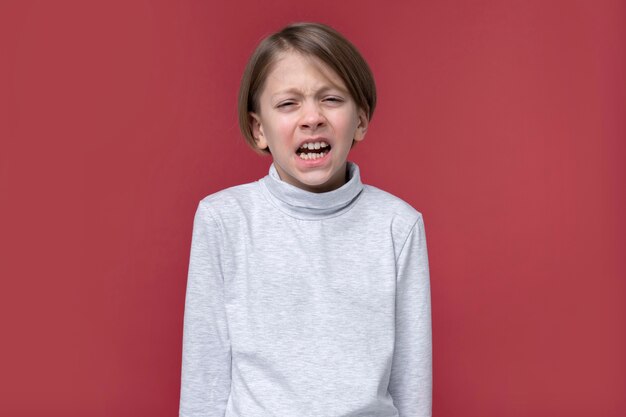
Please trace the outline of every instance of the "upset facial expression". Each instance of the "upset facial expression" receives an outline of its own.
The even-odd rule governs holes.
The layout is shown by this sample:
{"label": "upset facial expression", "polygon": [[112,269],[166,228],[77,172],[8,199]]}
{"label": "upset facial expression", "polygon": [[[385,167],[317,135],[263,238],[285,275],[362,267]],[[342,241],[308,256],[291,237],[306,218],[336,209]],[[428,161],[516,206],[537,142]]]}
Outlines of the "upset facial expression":
{"label": "upset facial expression", "polygon": [[264,83],[259,99],[257,112],[250,112],[253,134],[260,149],[270,149],[277,172],[282,180],[305,190],[315,192],[326,192],[340,187],[345,183],[347,159],[353,140],[360,141],[364,138],[368,123],[366,112],[357,106],[340,77],[319,59],[294,52],[285,52],[280,54]]}

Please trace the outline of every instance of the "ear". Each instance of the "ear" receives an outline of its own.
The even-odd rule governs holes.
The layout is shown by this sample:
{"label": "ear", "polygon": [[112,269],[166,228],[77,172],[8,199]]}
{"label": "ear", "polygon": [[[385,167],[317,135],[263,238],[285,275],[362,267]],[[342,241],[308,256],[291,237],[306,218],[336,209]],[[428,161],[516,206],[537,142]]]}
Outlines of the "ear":
{"label": "ear", "polygon": [[250,122],[251,127],[254,139],[258,148],[262,150],[267,148],[268,146],[267,142],[264,135],[260,117],[259,115],[253,112],[249,112]]}
{"label": "ear", "polygon": [[358,108],[358,116],[359,122],[356,129],[355,134],[354,141],[362,141],[364,138],[368,128],[369,122],[366,112],[362,109]]}

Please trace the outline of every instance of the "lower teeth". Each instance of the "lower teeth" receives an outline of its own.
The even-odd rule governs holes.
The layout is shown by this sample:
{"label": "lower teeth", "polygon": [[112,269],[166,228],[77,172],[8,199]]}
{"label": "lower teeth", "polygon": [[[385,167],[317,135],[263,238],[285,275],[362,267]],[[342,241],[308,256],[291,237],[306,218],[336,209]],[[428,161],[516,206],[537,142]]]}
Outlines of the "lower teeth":
{"label": "lower teeth", "polygon": [[303,152],[299,154],[300,158],[307,160],[308,159],[318,159],[324,156],[325,156],[326,152],[318,153],[305,153]]}

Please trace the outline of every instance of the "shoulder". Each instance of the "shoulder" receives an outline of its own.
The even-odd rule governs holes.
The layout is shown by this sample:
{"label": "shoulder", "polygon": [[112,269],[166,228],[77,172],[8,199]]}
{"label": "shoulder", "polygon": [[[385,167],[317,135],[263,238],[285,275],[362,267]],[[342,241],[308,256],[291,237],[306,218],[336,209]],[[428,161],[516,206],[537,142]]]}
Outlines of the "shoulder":
{"label": "shoulder", "polygon": [[206,196],[199,201],[198,206],[197,213],[206,217],[212,217],[214,221],[221,225],[229,223],[248,216],[249,212],[257,210],[259,205],[263,203],[263,198],[259,188],[259,181],[256,181],[226,188]]}
{"label": "shoulder", "polygon": [[368,185],[364,185],[364,197],[366,205],[373,207],[380,216],[391,218],[398,222],[405,224],[411,227],[423,218],[422,213],[420,212],[411,205],[402,199],[388,192],[374,186]]}
{"label": "shoulder", "polygon": [[422,213],[402,199],[390,193],[373,186],[366,185],[364,198],[367,198],[366,202],[376,214],[382,218],[386,219],[385,224],[387,224],[393,237],[395,256],[397,262],[406,244],[412,236],[418,240],[424,239],[425,233],[423,217]]}
{"label": "shoulder", "polygon": [[421,236],[424,227],[422,213],[417,210],[411,205],[402,199],[388,192],[373,186],[365,185],[363,199],[365,207],[364,213],[378,224],[387,229],[392,235],[397,257],[409,237],[416,231]]}
{"label": "shoulder", "polygon": [[217,211],[235,205],[241,204],[241,203],[254,198],[258,190],[258,181],[248,183],[229,187],[208,195],[201,199],[199,203],[200,206]]}

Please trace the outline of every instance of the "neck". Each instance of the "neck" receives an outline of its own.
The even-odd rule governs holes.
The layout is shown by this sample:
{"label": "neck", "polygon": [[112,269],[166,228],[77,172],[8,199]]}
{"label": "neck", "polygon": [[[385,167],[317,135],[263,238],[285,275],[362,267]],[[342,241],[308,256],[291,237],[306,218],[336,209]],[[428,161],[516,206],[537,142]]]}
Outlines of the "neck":
{"label": "neck", "polygon": [[278,164],[274,164],[276,170],[281,180],[287,183],[306,191],[316,193],[322,193],[332,191],[341,187],[349,181],[350,177],[347,161],[343,165],[342,169],[338,170],[336,174],[324,184],[316,185],[311,185],[303,183],[287,173]]}
{"label": "neck", "polygon": [[321,219],[335,216],[350,208],[356,201],[363,190],[358,165],[347,161],[345,175],[342,171],[340,179],[345,182],[340,186],[326,192],[318,190],[307,190],[284,181],[279,175],[275,165],[270,166],[269,174],[260,180],[263,192],[281,211],[285,212],[293,217],[311,220]]}

